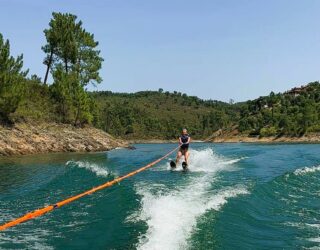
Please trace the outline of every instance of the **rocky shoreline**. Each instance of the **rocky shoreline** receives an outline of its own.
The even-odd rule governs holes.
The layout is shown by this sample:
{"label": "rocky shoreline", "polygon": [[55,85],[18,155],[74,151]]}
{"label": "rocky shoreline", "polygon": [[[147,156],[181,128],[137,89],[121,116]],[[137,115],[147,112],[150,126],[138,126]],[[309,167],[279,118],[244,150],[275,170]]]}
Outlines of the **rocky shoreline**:
{"label": "rocky shoreline", "polygon": [[0,126],[0,156],[20,155],[55,152],[84,152],[107,151],[119,147],[128,147],[128,143],[124,141],[115,138],[101,130],[89,126],[82,128],[76,128],[72,125],[51,123],[52,124],[35,124],[19,123],[21,124],[16,124],[12,127],[6,127]]}
{"label": "rocky shoreline", "polygon": [[156,139],[131,139],[127,141],[131,144],[154,144],[171,143],[177,143],[177,140],[172,140]]}
{"label": "rocky shoreline", "polygon": [[[177,140],[145,139],[138,139],[126,141],[115,138],[101,130],[88,126],[81,128],[77,128],[71,125],[51,123],[37,124],[19,123],[11,127],[6,127],[0,126],[0,156],[22,155],[55,152],[87,152],[106,151],[121,147],[130,147],[128,143],[177,143]],[[202,141],[195,140],[192,142],[225,143],[238,143],[242,142],[249,143],[320,143],[320,133],[313,133],[298,137],[252,137],[245,135],[237,134],[235,135],[217,134],[209,139]]]}
{"label": "rocky shoreline", "polygon": [[[131,144],[162,144],[166,143],[168,144],[173,143],[178,144],[178,138],[173,140],[161,139],[132,139],[127,141]],[[193,143],[197,143],[204,142],[203,140],[192,140]]]}
{"label": "rocky shoreline", "polygon": [[273,136],[269,137],[260,137],[238,136],[224,136],[213,138],[205,142],[220,143],[238,143],[242,142],[249,143],[320,143],[320,134],[309,134],[299,137],[291,137],[285,136],[277,137]]}
{"label": "rocky shoreline", "polygon": [[[298,137],[286,137],[288,136],[277,137],[273,136],[269,137],[254,137],[245,135],[229,136],[220,136],[213,138],[205,140],[192,140],[192,143],[202,143],[200,142],[207,143],[242,143],[240,142],[249,143],[320,143],[320,134],[309,134],[304,136]],[[173,143],[177,143],[177,140],[172,140],[150,139],[145,139],[141,140],[135,139],[137,140],[129,140],[129,143],[136,144],[152,144]]]}

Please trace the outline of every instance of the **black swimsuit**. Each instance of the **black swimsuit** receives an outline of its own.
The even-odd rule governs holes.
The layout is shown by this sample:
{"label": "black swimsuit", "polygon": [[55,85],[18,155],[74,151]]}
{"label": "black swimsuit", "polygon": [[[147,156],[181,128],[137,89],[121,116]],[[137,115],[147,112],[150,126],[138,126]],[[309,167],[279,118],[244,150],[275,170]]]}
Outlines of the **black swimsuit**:
{"label": "black swimsuit", "polygon": [[180,138],[181,142],[183,143],[180,148],[181,149],[185,151],[187,151],[189,147],[189,143],[187,143],[189,139],[190,135],[189,137],[189,134],[185,134],[187,135],[181,135]]}

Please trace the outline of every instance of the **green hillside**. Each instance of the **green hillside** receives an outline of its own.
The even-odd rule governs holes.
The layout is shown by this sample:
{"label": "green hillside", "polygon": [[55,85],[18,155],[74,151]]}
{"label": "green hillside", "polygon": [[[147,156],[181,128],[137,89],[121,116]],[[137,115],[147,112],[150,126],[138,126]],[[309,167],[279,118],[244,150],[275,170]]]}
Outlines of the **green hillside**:
{"label": "green hillside", "polygon": [[[108,91],[92,92],[87,91],[88,85],[96,85],[102,82],[100,74],[103,59],[100,55],[99,43],[95,41],[94,36],[85,29],[82,22],[76,16],[69,13],[53,13],[47,29],[44,30],[45,42],[43,46],[45,71],[43,80],[35,74],[29,77],[28,70],[23,69],[23,55],[15,57],[11,56],[10,43],[0,34],[0,124],[11,127],[16,122],[37,123],[59,123],[70,124],[81,127],[89,124],[102,129],[113,135],[127,139],[171,139],[176,138],[182,128],[186,127],[194,139],[203,139],[208,137],[218,130],[231,131],[236,131],[243,135],[254,136],[301,136],[307,133],[320,132],[320,82],[313,82],[299,88],[295,88],[284,93],[276,94],[272,92],[267,96],[241,103],[234,104],[202,99],[177,92],[164,92],[161,88],[157,91],[145,91],[131,94],[123,93],[113,93]],[[48,83],[48,75],[52,75],[52,83]]]}
{"label": "green hillside", "polygon": [[[129,139],[147,139],[151,138],[166,139],[171,139],[176,137],[182,127],[188,128],[193,136],[200,139],[206,138],[219,129],[237,128],[241,134],[252,136],[300,136],[306,133],[315,132],[320,132],[320,85],[317,81],[300,88],[296,88],[286,92],[262,97],[242,103],[230,104],[217,101],[205,100],[177,92],[172,93],[160,91],[146,91],[129,94],[123,93],[113,93],[109,91],[89,92],[90,105],[89,114],[91,118],[79,125],[91,124],[108,132],[113,135]],[[60,111],[60,106],[52,91],[52,86],[44,85],[35,79],[26,79],[22,84],[24,91],[18,106],[10,116],[12,122],[45,122],[74,123],[74,107],[70,106],[69,119],[64,119]]]}
{"label": "green hillside", "polygon": [[195,138],[206,138],[219,129],[230,131],[236,129],[243,135],[264,137],[273,136],[301,136],[309,133],[320,132],[320,82],[313,82],[304,86],[295,88],[285,92],[276,94],[272,92],[267,96],[263,96],[256,99],[241,103],[229,104],[217,101],[207,101],[191,96],[177,92],[172,93],[160,91],[146,91],[133,94],[123,94],[107,92],[98,92],[92,93],[99,110],[99,127],[115,135],[126,138],[155,138],[170,139],[176,137],[182,127],[188,128]]}
{"label": "green hillside", "polygon": [[217,101],[206,101],[194,96],[188,96],[179,92],[169,93],[159,89],[159,91],[145,91],[132,94],[126,94],[107,92],[94,92],[90,95],[95,99],[99,112],[99,121],[97,126],[114,135],[126,138],[150,138],[169,139],[176,138],[182,127],[187,127],[195,138],[204,138],[219,128],[229,126],[237,121],[239,117],[239,112],[237,106]]}
{"label": "green hillside", "polygon": [[271,92],[269,96],[265,96],[251,101],[247,101],[241,108],[240,118],[238,122],[240,132],[253,135],[268,136],[280,136],[284,135],[289,136],[300,136],[310,132],[320,132],[320,86],[319,82],[313,82],[298,88],[294,88],[284,93],[280,93],[276,94]]}

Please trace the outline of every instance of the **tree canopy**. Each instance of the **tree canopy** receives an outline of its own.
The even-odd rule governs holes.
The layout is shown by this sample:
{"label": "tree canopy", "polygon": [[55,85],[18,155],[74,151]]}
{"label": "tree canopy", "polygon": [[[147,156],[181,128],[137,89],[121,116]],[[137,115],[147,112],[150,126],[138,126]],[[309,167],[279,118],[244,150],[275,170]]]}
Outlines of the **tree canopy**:
{"label": "tree canopy", "polygon": [[[187,127],[194,138],[204,139],[218,130],[228,130],[235,129],[244,135],[255,136],[299,136],[309,133],[320,133],[320,82],[314,82],[288,91],[284,93],[274,93],[241,103],[236,103],[231,99],[228,103],[212,100],[205,100],[176,91],[171,93],[159,87],[157,91],[143,91],[132,94],[122,93],[113,93],[109,91],[88,92],[86,87],[90,84],[95,85],[101,83],[100,72],[103,60],[98,49],[99,44],[95,39],[93,34],[84,29],[82,21],[72,14],[54,12],[48,26],[44,31],[46,42],[42,48],[45,55],[44,62],[46,69],[43,84],[40,77],[33,75],[28,79],[28,70],[23,71],[23,56],[14,57],[10,55],[10,44],[0,33],[0,123],[11,123],[15,121],[44,121],[70,123],[79,126],[91,124],[117,136],[130,139],[139,138],[150,138],[169,139],[176,138],[182,127]],[[48,84],[49,73],[52,75],[53,82]]]}
{"label": "tree canopy", "polygon": [[87,84],[99,84],[102,80],[99,74],[102,64],[103,59],[100,55],[100,51],[96,49],[99,43],[94,40],[94,35],[90,33],[83,28],[82,22],[77,20],[77,16],[69,13],[58,13],[54,12],[49,23],[49,28],[44,30],[47,43],[41,48],[46,54],[44,62],[47,67],[44,83],[47,83],[49,71],[51,71],[54,81],[52,85],[53,96],[56,98],[60,105],[57,104],[58,112],[61,116],[61,121],[66,122],[73,120],[75,125],[91,122],[92,117],[89,111],[91,101],[86,91]]}
{"label": "tree canopy", "polygon": [[4,40],[2,34],[0,34],[0,120],[4,122],[10,122],[10,117],[8,116],[17,109],[19,104],[22,97],[22,84],[28,72],[22,70],[23,66],[23,55],[21,55],[16,58],[10,55],[10,45],[9,40]]}

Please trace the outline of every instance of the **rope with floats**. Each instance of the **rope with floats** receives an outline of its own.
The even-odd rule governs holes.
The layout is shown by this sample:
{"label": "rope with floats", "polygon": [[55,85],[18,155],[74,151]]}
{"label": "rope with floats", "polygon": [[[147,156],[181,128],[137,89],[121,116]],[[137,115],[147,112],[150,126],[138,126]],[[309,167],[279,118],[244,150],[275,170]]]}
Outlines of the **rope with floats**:
{"label": "rope with floats", "polygon": [[117,178],[111,181],[109,181],[103,184],[86,191],[77,195],[73,196],[49,206],[44,207],[28,213],[23,216],[6,223],[2,225],[0,225],[0,231],[2,231],[14,226],[41,216],[53,210],[61,207],[67,204],[98,191],[112,186],[117,183],[121,182],[123,180],[133,176],[153,166],[163,160],[170,155],[176,151],[180,146],[179,146],[163,156],[156,160],[142,167],[123,176]]}

